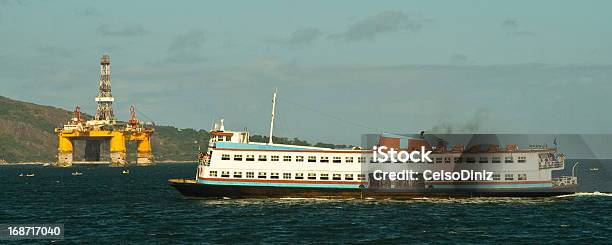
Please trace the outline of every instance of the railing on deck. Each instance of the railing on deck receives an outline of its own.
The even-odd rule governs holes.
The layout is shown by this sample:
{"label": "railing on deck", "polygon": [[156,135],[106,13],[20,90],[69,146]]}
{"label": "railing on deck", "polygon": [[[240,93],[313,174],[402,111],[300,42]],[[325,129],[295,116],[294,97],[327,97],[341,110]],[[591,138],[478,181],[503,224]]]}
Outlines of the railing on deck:
{"label": "railing on deck", "polygon": [[564,161],[545,161],[539,163],[539,169],[543,169],[558,168],[564,168]]}
{"label": "railing on deck", "polygon": [[198,155],[198,162],[202,165],[209,166],[210,164],[210,156],[208,154],[201,152]]}
{"label": "railing on deck", "polygon": [[577,177],[571,176],[563,176],[556,178],[552,178],[552,182],[555,187],[560,186],[567,186],[576,185],[578,184],[577,179]]}

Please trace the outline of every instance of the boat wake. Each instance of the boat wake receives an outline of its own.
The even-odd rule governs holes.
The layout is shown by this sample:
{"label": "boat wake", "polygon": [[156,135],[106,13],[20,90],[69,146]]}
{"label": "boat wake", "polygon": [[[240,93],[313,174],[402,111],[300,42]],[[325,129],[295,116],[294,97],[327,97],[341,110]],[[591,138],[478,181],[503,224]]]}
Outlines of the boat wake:
{"label": "boat wake", "polygon": [[572,194],[556,196],[556,198],[560,198],[577,197],[612,197],[612,193],[604,193],[596,191],[594,192],[580,192]]}

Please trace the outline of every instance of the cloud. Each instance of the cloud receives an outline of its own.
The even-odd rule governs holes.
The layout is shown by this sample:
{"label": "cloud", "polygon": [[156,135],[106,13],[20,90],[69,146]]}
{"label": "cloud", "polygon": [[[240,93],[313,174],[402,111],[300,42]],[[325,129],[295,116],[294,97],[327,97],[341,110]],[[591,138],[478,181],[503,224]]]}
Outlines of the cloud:
{"label": "cloud", "polygon": [[522,29],[522,28],[518,20],[513,18],[511,18],[505,20],[501,22],[501,25],[504,30],[508,35],[515,36],[532,36],[536,35],[533,32]]}
{"label": "cloud", "polygon": [[449,62],[449,64],[454,65],[466,65],[468,62],[469,61],[467,56],[460,54],[454,54],[450,57]]}
{"label": "cloud", "polygon": [[97,16],[100,14],[98,10],[92,7],[87,7],[85,8],[84,8],[76,10],[76,14],[80,16]]}
{"label": "cloud", "polygon": [[298,29],[292,33],[288,38],[277,40],[271,40],[271,42],[293,46],[304,46],[309,45],[321,37],[322,33],[319,29],[311,27],[302,28]]}
{"label": "cloud", "polygon": [[420,29],[425,21],[416,19],[400,11],[385,11],[373,16],[371,16],[353,23],[349,25],[347,30],[343,33],[333,36],[348,41],[357,41],[373,39],[382,34],[400,31],[416,31]]}
{"label": "cloud", "polygon": [[502,20],[501,26],[505,28],[518,28],[519,24],[518,25],[518,20],[514,19],[507,19],[503,21]]}
{"label": "cloud", "polygon": [[202,31],[193,31],[178,35],[172,40],[167,51],[168,55],[165,61],[176,63],[186,63],[200,62],[205,60],[204,56],[201,53],[203,46],[207,39],[205,33]]}
{"label": "cloud", "polygon": [[169,51],[178,51],[188,49],[196,49],[201,48],[203,44],[206,40],[205,33],[202,31],[194,31],[178,35],[174,38],[169,48]]}
{"label": "cloud", "polygon": [[23,6],[27,5],[27,2],[22,0],[0,0],[0,6],[14,6],[16,5]]}
{"label": "cloud", "polygon": [[149,33],[143,26],[139,25],[126,26],[118,27],[112,27],[108,25],[104,24],[101,24],[103,25],[98,26],[96,30],[100,35],[104,36],[127,37],[132,37],[141,36],[145,35]]}

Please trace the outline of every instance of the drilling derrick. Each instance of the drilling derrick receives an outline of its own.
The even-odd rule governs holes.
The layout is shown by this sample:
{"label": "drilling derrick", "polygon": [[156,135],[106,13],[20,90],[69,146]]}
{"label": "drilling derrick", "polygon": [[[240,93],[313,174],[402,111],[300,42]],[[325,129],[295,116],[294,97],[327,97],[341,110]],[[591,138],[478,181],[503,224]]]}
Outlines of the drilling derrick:
{"label": "drilling derrick", "polygon": [[95,120],[101,121],[105,121],[109,123],[114,120],[114,116],[112,106],[114,99],[111,93],[110,68],[110,59],[108,55],[103,55],[101,59],[100,65],[101,69],[101,77],[99,83],[99,87],[98,96],[94,99],[97,103],[97,108],[95,118]]}
{"label": "drilling derrick", "polygon": [[56,128],[55,131],[58,135],[58,161],[57,165],[67,167],[73,164],[74,152],[73,142],[78,140],[85,141],[85,152],[84,156],[86,163],[100,163],[102,153],[101,149],[103,145],[108,146],[109,160],[111,166],[123,166],[127,164],[127,154],[126,141],[135,141],[137,145],[136,163],[139,165],[150,165],[154,162],[151,146],[151,137],[154,132],[153,124],[149,124],[139,121],[136,117],[136,112],[133,106],[130,109],[130,119],[126,122],[119,121],[115,119],[112,106],[114,99],[111,93],[110,70],[110,59],[108,55],[103,55],[100,62],[101,75],[99,83],[99,90],[95,99],[97,106],[96,113],[93,120],[85,121],[81,115],[80,107],[76,107],[73,118],[62,128]]}

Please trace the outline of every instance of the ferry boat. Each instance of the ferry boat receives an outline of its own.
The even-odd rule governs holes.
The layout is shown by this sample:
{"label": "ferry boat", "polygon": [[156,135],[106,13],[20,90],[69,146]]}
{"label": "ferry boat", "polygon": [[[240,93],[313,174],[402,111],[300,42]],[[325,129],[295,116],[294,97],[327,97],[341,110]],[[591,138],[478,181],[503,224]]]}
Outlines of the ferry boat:
{"label": "ferry boat", "polygon": [[[269,143],[249,142],[249,132],[225,130],[223,119],[213,126],[207,151],[199,153],[195,179],[170,179],[169,184],[175,187],[183,195],[193,197],[228,198],[256,198],[279,197],[314,198],[391,198],[438,197],[517,196],[521,197],[566,195],[575,193],[578,183],[577,178],[573,176],[565,176],[553,178],[553,171],[563,170],[565,166],[564,156],[558,153],[556,148],[541,147],[520,149],[515,144],[509,144],[503,148],[495,144],[480,144],[468,147],[457,144],[449,148],[442,142],[434,146],[423,137],[414,137],[380,133],[376,145],[409,151],[420,150],[430,151],[431,161],[393,163],[376,161],[373,150],[368,148],[335,149],[318,147],[278,144],[272,142],[276,93],[274,94]],[[426,180],[425,172],[459,172],[463,170],[474,172],[487,171],[491,173],[488,180]],[[381,180],[374,173],[399,169],[411,170],[417,173],[417,177],[410,180],[387,179]]]}

